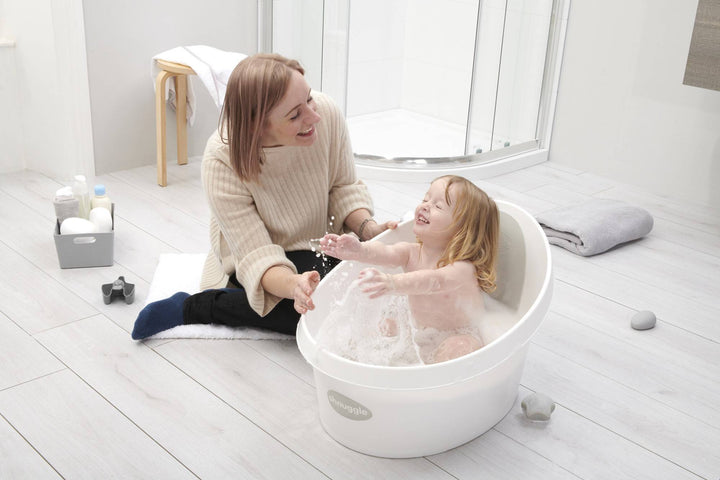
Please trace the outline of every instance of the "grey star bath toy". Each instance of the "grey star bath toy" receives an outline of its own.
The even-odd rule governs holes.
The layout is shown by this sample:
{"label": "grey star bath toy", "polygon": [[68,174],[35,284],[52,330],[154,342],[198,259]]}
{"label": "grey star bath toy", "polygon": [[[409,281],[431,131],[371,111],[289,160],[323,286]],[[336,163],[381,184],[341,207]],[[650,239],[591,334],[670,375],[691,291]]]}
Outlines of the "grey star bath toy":
{"label": "grey star bath toy", "polygon": [[555,408],[555,404],[551,398],[541,393],[536,392],[528,395],[522,400],[521,405],[523,412],[528,419],[535,421],[548,421]]}
{"label": "grey star bath toy", "polygon": [[126,304],[131,304],[134,300],[134,296],[135,288],[134,284],[126,283],[124,277],[120,276],[114,282],[102,285],[103,300],[105,304],[110,304],[115,297],[123,297]]}

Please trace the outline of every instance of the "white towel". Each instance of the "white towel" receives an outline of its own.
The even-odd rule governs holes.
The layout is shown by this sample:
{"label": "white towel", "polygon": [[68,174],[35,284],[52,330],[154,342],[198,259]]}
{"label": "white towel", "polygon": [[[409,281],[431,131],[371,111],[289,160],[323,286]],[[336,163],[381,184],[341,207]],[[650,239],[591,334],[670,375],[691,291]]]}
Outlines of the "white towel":
{"label": "white towel", "polygon": [[[177,47],[155,55],[152,60],[151,71],[153,83],[161,70],[154,60],[158,59],[183,64],[192,68],[200,79],[210,94],[218,109],[222,108],[228,79],[234,68],[246,55],[240,53],[223,51],[209,46],[197,45],[198,46]],[[187,94],[187,118],[190,125],[194,123],[196,108],[196,102],[192,78],[189,76]],[[166,82],[166,97],[171,107],[175,109],[176,94],[173,82]]]}
{"label": "white towel", "polygon": [[620,244],[641,238],[646,235],[652,230],[654,221],[650,213],[643,209],[619,201],[603,199],[595,199],[580,205],[556,208],[536,216],[548,238],[549,243],[562,247],[581,256],[590,256],[604,252]]}
{"label": "white towel", "polygon": [[[177,292],[198,293],[201,275],[207,254],[161,254],[146,300],[146,304],[169,297]],[[173,338],[241,339],[265,339],[294,340],[294,336],[263,330],[245,327],[233,328],[221,325],[198,325],[181,325],[158,333],[148,338],[156,339]]]}

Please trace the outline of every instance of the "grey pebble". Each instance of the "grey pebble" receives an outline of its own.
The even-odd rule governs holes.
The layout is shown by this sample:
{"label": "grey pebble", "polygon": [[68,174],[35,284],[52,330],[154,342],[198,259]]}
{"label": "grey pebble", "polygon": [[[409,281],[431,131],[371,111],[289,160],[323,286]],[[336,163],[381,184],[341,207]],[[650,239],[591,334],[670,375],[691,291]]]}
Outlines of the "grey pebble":
{"label": "grey pebble", "polygon": [[634,314],[631,319],[631,325],[633,329],[638,330],[645,330],[653,328],[656,324],[656,317],[654,313],[650,311],[644,310],[646,311],[640,311]]}
{"label": "grey pebble", "polygon": [[536,392],[528,395],[522,400],[521,405],[523,412],[528,419],[535,421],[548,421],[555,408],[555,404],[551,398],[541,393]]}

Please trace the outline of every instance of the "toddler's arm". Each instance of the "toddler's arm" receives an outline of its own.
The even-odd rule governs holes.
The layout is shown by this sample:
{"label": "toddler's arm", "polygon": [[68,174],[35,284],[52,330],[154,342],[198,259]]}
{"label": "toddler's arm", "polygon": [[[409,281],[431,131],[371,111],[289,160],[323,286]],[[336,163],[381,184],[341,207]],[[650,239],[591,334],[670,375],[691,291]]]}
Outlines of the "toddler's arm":
{"label": "toddler's arm", "polygon": [[400,242],[390,245],[375,241],[367,242],[361,242],[354,236],[345,234],[340,236],[333,234],[327,234],[320,241],[321,248],[324,253],[342,260],[355,260],[376,265],[399,267],[404,267],[408,264],[410,250],[413,244],[405,242]]}
{"label": "toddler's arm", "polygon": [[433,294],[457,290],[475,280],[475,270],[473,265],[468,262],[462,261],[436,269],[425,269],[397,274],[385,274],[373,268],[364,269],[360,275],[360,287],[364,293],[368,293],[371,299],[391,292],[401,294],[412,295]]}

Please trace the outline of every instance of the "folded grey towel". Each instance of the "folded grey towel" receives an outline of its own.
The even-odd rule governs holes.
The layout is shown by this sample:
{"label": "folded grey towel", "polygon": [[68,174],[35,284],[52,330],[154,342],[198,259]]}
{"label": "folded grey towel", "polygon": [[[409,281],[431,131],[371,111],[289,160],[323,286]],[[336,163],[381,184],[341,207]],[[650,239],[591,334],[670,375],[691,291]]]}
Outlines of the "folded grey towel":
{"label": "folded grey towel", "polygon": [[619,201],[602,199],[596,199],[583,204],[567,207],[560,207],[540,214],[535,217],[541,225],[547,236],[550,243],[564,248],[579,255],[590,256],[604,252],[617,245],[643,237],[651,231],[654,223],[652,216],[645,210]]}

